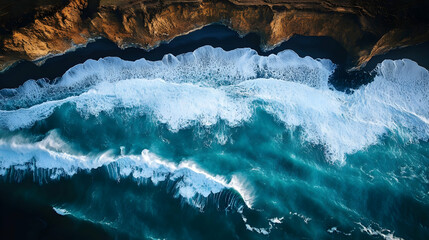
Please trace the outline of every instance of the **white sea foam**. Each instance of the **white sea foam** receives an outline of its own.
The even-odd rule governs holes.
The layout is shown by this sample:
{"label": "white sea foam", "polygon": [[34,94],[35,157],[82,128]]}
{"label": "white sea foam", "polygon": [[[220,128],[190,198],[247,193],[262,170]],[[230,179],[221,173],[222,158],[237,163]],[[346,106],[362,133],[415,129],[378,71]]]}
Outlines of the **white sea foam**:
{"label": "white sea foam", "polygon": [[362,224],[362,223],[359,222],[357,223],[360,227],[360,231],[367,234],[371,236],[379,236],[386,240],[405,240],[402,238],[394,236],[394,232],[391,231],[387,229],[379,228],[381,227],[377,225],[379,224],[374,224],[374,226],[370,225],[367,227]]}
{"label": "white sea foam", "polygon": [[285,217],[268,219],[268,227],[257,227],[251,226],[248,222],[247,218],[244,216],[242,212],[241,211],[241,216],[247,230],[258,233],[259,234],[265,235],[269,235],[273,229],[273,228],[277,227],[274,225],[281,224],[284,218]]}
{"label": "white sea foam", "polygon": [[290,215],[299,217],[300,218],[307,224],[312,220],[311,218],[307,217],[302,214],[294,212],[289,212]]}
{"label": "white sea foam", "polygon": [[[29,126],[51,115],[55,108],[66,103],[74,104],[77,110],[84,116],[97,115],[101,112],[113,113],[116,107],[132,110],[132,114],[143,114],[151,116],[157,121],[165,124],[174,132],[197,124],[209,127],[222,120],[232,127],[237,126],[251,119],[255,106],[260,105],[288,127],[302,126],[305,141],[325,146],[327,159],[333,162],[344,163],[346,155],[363,149],[377,142],[381,136],[390,132],[398,133],[408,141],[427,140],[429,136],[429,72],[410,60],[385,61],[378,66],[377,75],[372,83],[362,87],[350,94],[346,94],[329,88],[328,80],[334,65],[327,60],[316,60],[309,58],[301,58],[292,52],[288,51],[266,57],[258,56],[254,51],[247,49],[240,49],[228,52],[216,48],[204,47],[193,52],[175,57],[167,54],[162,61],[152,62],[144,60],[129,62],[114,58],[108,58],[97,61],[88,61],[69,70],[57,84],[47,86],[43,83],[30,82],[17,90],[14,96],[8,97],[7,110],[0,110],[0,127],[13,130]],[[61,90],[56,97],[46,98],[46,92],[57,94],[53,89]],[[20,108],[24,100],[29,103],[37,103],[28,108]],[[68,90],[72,96],[64,95]],[[86,89],[77,94],[81,89]]]}
{"label": "white sea foam", "polygon": [[350,232],[348,233],[338,230],[339,229],[335,226],[331,228],[326,231],[331,234],[337,233],[335,234],[342,234],[346,236],[351,236],[351,233]]}
{"label": "white sea foam", "polygon": [[88,60],[71,68],[54,84],[49,84],[44,80],[29,80],[17,89],[8,89],[0,90],[0,105],[0,109],[27,107],[49,100],[58,99],[84,92],[100,82],[114,82],[129,79],[163,79],[168,82],[183,83],[192,83],[204,86],[215,86],[235,84],[245,80],[259,78],[272,78],[303,83],[318,88],[328,88],[327,79],[334,69],[335,65],[328,60],[315,60],[309,57],[301,58],[294,51],[286,50],[276,55],[264,56],[259,56],[256,51],[246,48],[227,51],[209,46],[204,46],[192,52],[176,56],[169,54],[159,61],[149,61],[142,59],[133,62],[114,57],[103,58],[97,61],[93,60]]}
{"label": "white sea foam", "polygon": [[63,216],[68,215],[70,215],[70,212],[65,209],[57,207],[53,207],[53,210],[58,214]]}
{"label": "white sea foam", "polygon": [[53,206],[52,209],[58,214],[64,216],[70,216],[76,218],[80,220],[87,221],[96,224],[117,228],[114,222],[110,222],[103,220],[96,220],[88,218],[87,216],[79,211],[70,211],[64,208],[57,207]]}
{"label": "white sea foam", "polygon": [[278,218],[276,217],[268,220],[275,224],[281,224],[283,221],[284,217]]}
{"label": "white sea foam", "polygon": [[[21,176],[31,171],[35,181],[43,182],[60,178],[66,176],[71,176],[75,174],[80,170],[89,170],[98,168],[103,166],[107,166],[110,176],[119,180],[122,178],[130,176],[138,182],[149,180],[155,184],[167,180],[175,182],[175,187],[177,190],[177,195],[193,203],[197,197],[202,197],[206,198],[211,194],[215,194],[227,189],[233,189],[240,195],[240,189],[235,190],[233,182],[229,183],[223,178],[218,176],[213,176],[199,168],[193,163],[189,161],[185,161],[177,165],[160,158],[147,150],[143,150],[141,155],[131,155],[113,156],[110,152],[106,152],[92,156],[90,155],[78,155],[65,152],[64,150],[70,149],[58,136],[54,131],[43,140],[37,143],[29,144],[22,143],[13,140],[8,142],[0,141],[0,168],[5,175],[12,170],[15,172],[21,171]],[[245,202],[249,208],[249,202]],[[41,172],[40,176],[36,175]]]}

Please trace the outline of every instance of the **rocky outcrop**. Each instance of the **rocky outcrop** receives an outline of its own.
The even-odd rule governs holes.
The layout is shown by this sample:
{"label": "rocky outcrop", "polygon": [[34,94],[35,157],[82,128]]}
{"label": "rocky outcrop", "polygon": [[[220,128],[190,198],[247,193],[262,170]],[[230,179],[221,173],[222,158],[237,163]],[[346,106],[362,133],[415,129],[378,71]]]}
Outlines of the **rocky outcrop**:
{"label": "rocky outcrop", "polygon": [[260,34],[262,41],[268,48],[276,45],[296,34],[310,36],[329,36],[339,42],[351,55],[353,64],[361,67],[372,57],[399,47],[418,44],[429,40],[429,18],[426,13],[429,9],[427,2],[416,0],[375,0],[371,1],[359,0],[228,0],[220,1],[177,0],[158,1],[143,0],[99,0],[39,1],[27,0],[34,5],[29,9],[24,9],[21,13],[9,9],[15,9],[22,1],[13,2],[0,7],[0,68],[4,68],[21,59],[33,60],[52,54],[62,53],[77,45],[84,44],[90,39],[101,37],[108,38],[122,47],[133,45],[148,48],[155,46],[161,41],[167,41],[177,36],[215,22],[220,22],[241,33],[256,32]]}

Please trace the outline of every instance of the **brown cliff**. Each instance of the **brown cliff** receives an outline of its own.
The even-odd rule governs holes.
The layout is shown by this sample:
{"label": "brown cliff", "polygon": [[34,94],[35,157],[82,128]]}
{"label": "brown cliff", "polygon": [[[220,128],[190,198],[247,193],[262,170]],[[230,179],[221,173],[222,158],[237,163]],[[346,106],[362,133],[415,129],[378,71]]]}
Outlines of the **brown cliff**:
{"label": "brown cliff", "polygon": [[220,22],[241,33],[256,32],[260,34],[263,43],[268,47],[278,44],[296,34],[310,36],[329,36],[339,42],[353,58],[353,64],[360,66],[366,63],[370,58],[395,48],[422,43],[429,40],[429,18],[426,14],[429,9],[427,1],[411,0],[375,0],[371,1],[357,0],[242,0],[207,1],[189,0],[152,1],[148,0],[100,0],[42,1],[23,0],[11,2],[0,2],[0,68],[2,69],[21,59],[33,60],[52,54],[62,53],[76,45],[85,44],[90,38],[105,37],[123,47],[133,45],[149,48],[180,35],[214,22]]}

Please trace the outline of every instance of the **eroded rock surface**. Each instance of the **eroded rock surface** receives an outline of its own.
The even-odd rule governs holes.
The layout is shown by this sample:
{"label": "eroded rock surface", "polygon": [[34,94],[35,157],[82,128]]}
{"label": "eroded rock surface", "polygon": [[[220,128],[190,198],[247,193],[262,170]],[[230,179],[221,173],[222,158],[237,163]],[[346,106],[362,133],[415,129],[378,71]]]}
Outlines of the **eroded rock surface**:
{"label": "eroded rock surface", "polygon": [[66,0],[60,1],[23,0],[19,1],[0,1],[0,68],[2,69],[21,59],[34,60],[52,54],[62,53],[74,46],[87,43],[89,39],[104,37],[110,39],[121,47],[132,45],[147,48],[155,46],[161,41],[167,41],[177,36],[215,22],[220,22],[241,33],[256,32],[260,34],[263,44],[268,48],[276,45],[296,34],[310,36],[329,36],[339,42],[352,56],[352,64],[362,66],[373,57],[395,48],[423,43],[429,40],[429,18],[426,13],[429,9],[429,2],[422,0],[299,0],[234,0],[226,1],[170,0],[165,1],[135,0]]}

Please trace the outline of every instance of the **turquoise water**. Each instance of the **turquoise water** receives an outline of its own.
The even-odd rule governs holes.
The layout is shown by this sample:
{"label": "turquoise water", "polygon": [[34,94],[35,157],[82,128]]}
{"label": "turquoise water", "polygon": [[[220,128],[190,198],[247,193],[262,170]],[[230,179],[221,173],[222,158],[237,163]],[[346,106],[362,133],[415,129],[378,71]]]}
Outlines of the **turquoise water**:
{"label": "turquoise water", "polygon": [[[167,55],[162,61],[152,62],[144,60],[129,62],[116,58],[107,58],[78,65],[52,84],[42,81],[29,81],[17,89],[1,90],[0,135],[0,172],[3,177],[1,189],[6,202],[20,201],[41,209],[40,218],[56,227],[72,226],[90,236],[100,230],[112,238],[237,239],[426,239],[429,235],[429,107],[429,72],[410,60],[385,61],[378,66],[372,82],[348,93],[338,91],[328,82],[336,66],[328,60],[301,58],[290,50],[264,58],[248,48],[226,52],[218,48],[204,47],[194,52],[178,56]],[[48,217],[52,215],[61,220],[53,224]]]}

